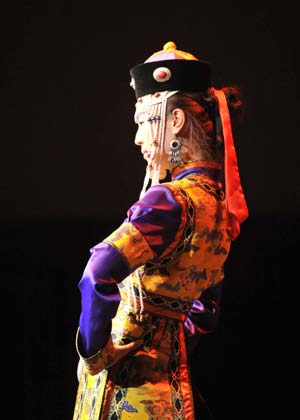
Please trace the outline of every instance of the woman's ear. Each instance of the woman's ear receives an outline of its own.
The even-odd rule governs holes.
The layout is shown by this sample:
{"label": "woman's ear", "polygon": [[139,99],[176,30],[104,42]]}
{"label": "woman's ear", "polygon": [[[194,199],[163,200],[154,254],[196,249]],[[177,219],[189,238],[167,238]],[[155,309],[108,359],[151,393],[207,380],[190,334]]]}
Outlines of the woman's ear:
{"label": "woman's ear", "polygon": [[171,121],[172,132],[174,135],[178,135],[183,128],[183,127],[185,123],[185,114],[183,110],[179,108],[175,108],[172,112],[172,123]]}

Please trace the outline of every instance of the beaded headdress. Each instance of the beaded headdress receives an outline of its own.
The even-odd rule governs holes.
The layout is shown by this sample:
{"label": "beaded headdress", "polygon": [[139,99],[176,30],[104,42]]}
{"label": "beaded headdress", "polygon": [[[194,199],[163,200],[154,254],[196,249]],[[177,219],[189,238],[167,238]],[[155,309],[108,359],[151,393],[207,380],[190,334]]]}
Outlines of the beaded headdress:
{"label": "beaded headdress", "polygon": [[151,123],[153,144],[141,194],[143,196],[149,182],[151,168],[152,174],[152,185],[159,183],[160,167],[160,152],[164,147],[164,142],[166,119],[166,109],[168,98],[180,91],[193,92],[211,90],[218,100],[219,114],[222,126],[222,131],[224,142],[224,162],[225,194],[228,211],[229,230],[233,239],[238,236],[241,224],[248,216],[248,210],[241,185],[236,155],[231,128],[231,122],[226,99],[224,92],[213,88],[211,84],[211,67],[209,63],[199,59],[189,53],[178,50],[174,42],[169,42],[164,45],[163,50],[153,53],[145,62],[130,68],[131,84],[137,98],[135,118],[141,112],[146,112]]}

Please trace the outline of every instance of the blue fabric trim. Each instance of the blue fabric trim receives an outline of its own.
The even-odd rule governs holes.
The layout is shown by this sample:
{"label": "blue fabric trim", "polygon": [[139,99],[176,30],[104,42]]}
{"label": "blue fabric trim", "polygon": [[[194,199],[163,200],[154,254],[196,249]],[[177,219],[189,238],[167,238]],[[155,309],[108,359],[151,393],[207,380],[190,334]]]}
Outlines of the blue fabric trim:
{"label": "blue fabric trim", "polygon": [[187,176],[188,175],[195,173],[195,174],[199,174],[210,177],[214,180],[220,180],[221,170],[215,168],[201,167],[193,167],[184,170],[176,175],[173,180],[179,180]]}

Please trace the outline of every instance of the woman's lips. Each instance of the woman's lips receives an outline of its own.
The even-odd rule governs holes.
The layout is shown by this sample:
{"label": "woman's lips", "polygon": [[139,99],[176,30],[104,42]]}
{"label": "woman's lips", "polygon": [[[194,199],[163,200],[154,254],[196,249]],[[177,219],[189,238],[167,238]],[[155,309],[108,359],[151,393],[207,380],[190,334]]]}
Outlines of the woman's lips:
{"label": "woman's lips", "polygon": [[150,157],[150,152],[145,151],[144,153],[143,151],[143,155],[144,159],[148,160]]}

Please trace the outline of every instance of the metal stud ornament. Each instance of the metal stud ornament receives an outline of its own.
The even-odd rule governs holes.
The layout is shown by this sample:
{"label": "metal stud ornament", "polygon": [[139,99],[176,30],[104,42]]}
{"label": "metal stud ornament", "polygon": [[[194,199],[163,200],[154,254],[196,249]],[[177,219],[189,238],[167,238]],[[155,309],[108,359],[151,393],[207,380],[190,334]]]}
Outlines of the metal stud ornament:
{"label": "metal stud ornament", "polygon": [[153,77],[156,81],[160,83],[168,81],[171,77],[171,71],[166,67],[157,67],[153,72]]}
{"label": "metal stud ornament", "polygon": [[182,146],[182,144],[180,140],[178,139],[173,139],[170,143],[170,149],[168,155],[168,161],[173,164],[177,164],[181,162],[182,158],[181,159],[180,153]]}

